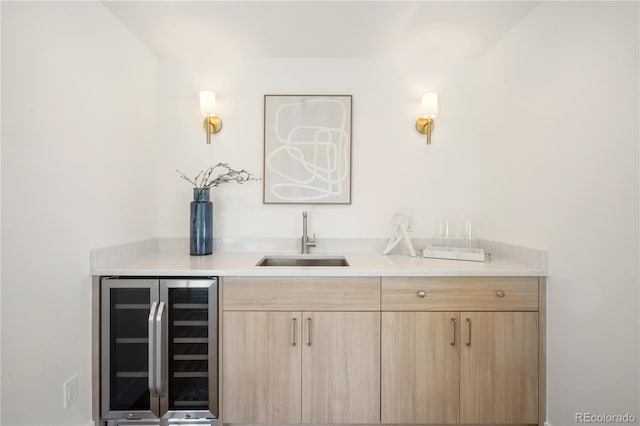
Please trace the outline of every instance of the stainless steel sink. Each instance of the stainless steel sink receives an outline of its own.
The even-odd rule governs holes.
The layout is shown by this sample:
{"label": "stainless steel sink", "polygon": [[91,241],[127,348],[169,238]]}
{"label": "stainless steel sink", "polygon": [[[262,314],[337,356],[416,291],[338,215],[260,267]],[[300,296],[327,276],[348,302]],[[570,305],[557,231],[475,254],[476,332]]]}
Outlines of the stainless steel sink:
{"label": "stainless steel sink", "polygon": [[268,255],[262,258],[255,266],[288,267],[344,267],[349,266],[349,264],[344,256],[334,256],[312,255]]}

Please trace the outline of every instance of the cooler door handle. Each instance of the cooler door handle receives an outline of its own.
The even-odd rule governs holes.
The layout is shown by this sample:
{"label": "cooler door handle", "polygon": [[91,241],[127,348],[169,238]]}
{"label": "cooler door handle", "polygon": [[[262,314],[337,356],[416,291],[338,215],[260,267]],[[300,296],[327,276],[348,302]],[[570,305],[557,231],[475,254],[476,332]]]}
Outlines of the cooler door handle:
{"label": "cooler door handle", "polygon": [[155,374],[156,370],[156,351],[155,338],[156,334],[155,327],[155,320],[158,302],[154,301],[152,304],[148,318],[148,385],[151,397],[157,398],[158,394],[156,386]]}

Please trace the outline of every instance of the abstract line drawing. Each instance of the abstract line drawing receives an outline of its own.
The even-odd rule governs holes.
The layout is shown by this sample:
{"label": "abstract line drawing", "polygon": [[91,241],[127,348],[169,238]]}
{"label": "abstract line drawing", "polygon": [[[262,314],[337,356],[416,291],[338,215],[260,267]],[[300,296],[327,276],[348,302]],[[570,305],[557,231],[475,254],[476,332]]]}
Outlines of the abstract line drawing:
{"label": "abstract line drawing", "polygon": [[264,203],[307,203],[350,204],[351,174],[351,95],[265,95]]}

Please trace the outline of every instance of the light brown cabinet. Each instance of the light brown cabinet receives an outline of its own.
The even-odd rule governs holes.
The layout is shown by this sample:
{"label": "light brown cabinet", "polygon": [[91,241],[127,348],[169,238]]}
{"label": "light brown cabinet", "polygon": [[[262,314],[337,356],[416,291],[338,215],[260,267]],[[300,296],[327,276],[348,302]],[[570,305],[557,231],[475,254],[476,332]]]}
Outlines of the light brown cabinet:
{"label": "light brown cabinet", "polygon": [[538,423],[538,312],[462,312],[461,317],[461,324],[463,342],[460,346],[460,423],[491,424]]}
{"label": "light brown cabinet", "polygon": [[526,424],[543,423],[545,418],[544,346],[545,282],[535,277],[424,277],[368,278],[235,277],[223,279],[222,416],[224,423],[253,424]]}
{"label": "light brown cabinet", "polygon": [[382,392],[381,423],[412,424],[434,424],[458,423],[459,367],[457,329],[458,313],[438,312],[382,312]]}
{"label": "light brown cabinet", "polygon": [[295,344],[294,338],[300,339],[301,312],[232,312],[224,312],[223,325],[223,414],[225,423],[299,423],[301,416],[301,406],[300,385],[301,365],[300,346]]}
{"label": "light brown cabinet", "polygon": [[[224,280],[225,288],[223,295],[224,302],[223,327],[223,419],[225,423],[260,423],[281,424],[306,423],[326,424],[335,423],[380,423],[380,311],[335,311],[342,307],[363,308],[376,301],[379,305],[379,279],[326,279],[327,293],[321,294],[318,279],[301,282],[297,279],[261,278],[229,278]],[[315,308],[314,302],[327,311],[277,311],[281,309]],[[318,299],[300,292],[300,283],[312,292],[318,288]],[[261,311],[244,309],[256,309],[260,299],[268,301]]]}
{"label": "light brown cabinet", "polygon": [[379,423],[380,401],[380,312],[303,312],[302,370],[302,423]]}
{"label": "light brown cabinet", "polygon": [[[440,278],[391,278],[382,280],[382,307],[392,312],[382,312],[382,423],[396,423],[527,424],[538,423],[539,401],[539,345],[538,282],[536,278],[523,278],[493,279],[490,285],[473,285],[480,279]],[[479,312],[439,312],[453,307],[476,308]],[[419,312],[404,312],[406,306]]]}

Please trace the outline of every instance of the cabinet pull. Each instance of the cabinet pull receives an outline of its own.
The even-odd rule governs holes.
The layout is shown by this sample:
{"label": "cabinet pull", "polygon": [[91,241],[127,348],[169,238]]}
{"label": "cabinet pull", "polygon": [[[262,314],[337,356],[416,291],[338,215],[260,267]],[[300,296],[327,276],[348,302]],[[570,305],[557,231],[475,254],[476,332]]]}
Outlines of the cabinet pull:
{"label": "cabinet pull", "polygon": [[497,297],[501,297],[501,298],[505,296],[505,292],[503,290],[499,290],[495,292]]}
{"label": "cabinet pull", "polygon": [[296,326],[297,320],[296,318],[292,318],[292,346],[296,346],[297,342],[296,341]]}
{"label": "cabinet pull", "polygon": [[466,320],[468,327],[468,339],[466,343],[466,346],[469,347],[471,346],[472,336],[472,322],[470,318],[466,318]]}
{"label": "cabinet pull", "polygon": [[308,331],[308,335],[307,333],[308,338],[307,342],[308,346],[311,346],[312,342],[311,341],[311,325],[312,319],[310,318],[307,319]]}
{"label": "cabinet pull", "polygon": [[421,291],[423,290],[419,291],[418,291],[417,295],[419,296],[417,297],[424,298],[426,295],[425,291]]}
{"label": "cabinet pull", "polygon": [[452,334],[452,339],[450,343],[451,346],[455,346],[456,338],[456,320],[455,318],[451,318]]}

